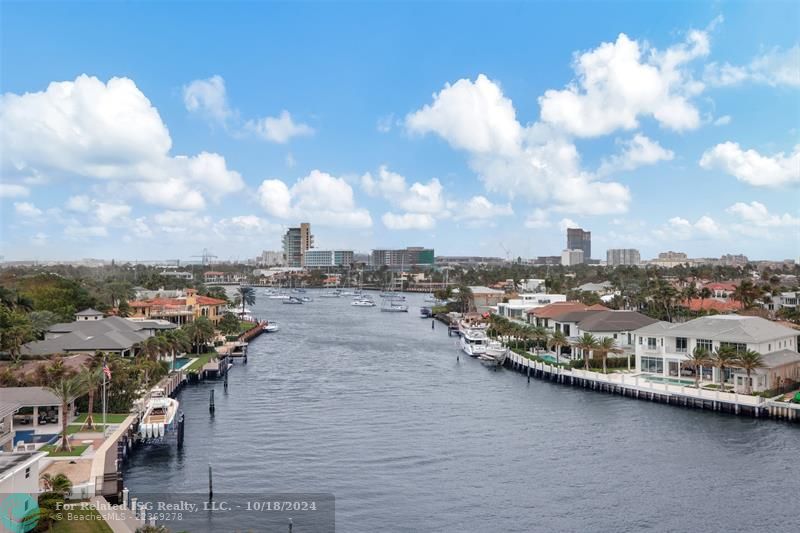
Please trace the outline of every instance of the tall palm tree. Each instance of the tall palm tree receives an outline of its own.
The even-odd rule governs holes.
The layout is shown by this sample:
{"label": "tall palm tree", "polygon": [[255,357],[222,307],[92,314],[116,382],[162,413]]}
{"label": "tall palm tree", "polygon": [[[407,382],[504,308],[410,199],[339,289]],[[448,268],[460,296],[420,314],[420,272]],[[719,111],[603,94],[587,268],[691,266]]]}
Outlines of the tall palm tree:
{"label": "tall palm tree", "polygon": [[745,392],[747,394],[751,394],[751,372],[759,368],[763,368],[765,364],[761,354],[753,350],[746,350],[743,352],[738,353],[733,365],[746,371],[747,378]]}
{"label": "tall palm tree", "polygon": [[65,474],[61,473],[53,475],[46,473],[41,476],[41,480],[47,492],[53,492],[63,496],[68,495],[71,491],[73,485],[71,481]]}
{"label": "tall palm tree", "polygon": [[712,294],[711,290],[707,287],[703,287],[699,292],[699,296],[701,300],[701,311],[702,311],[704,304],[705,299],[711,298]]}
{"label": "tall palm tree", "polygon": [[200,317],[183,327],[192,344],[196,347],[196,353],[200,354],[200,346],[205,344],[211,340],[214,336],[214,327],[210,320],[204,317]]}
{"label": "tall palm tree", "polygon": [[593,351],[597,348],[598,342],[595,336],[590,333],[586,332],[573,344],[574,347],[580,349],[584,360],[585,370],[589,370],[589,360]]}
{"label": "tall palm tree", "polygon": [[549,338],[549,345],[554,349],[556,356],[556,362],[558,362],[560,357],[561,352],[561,348],[570,345],[568,340],[562,331],[558,330],[552,333]]}
{"label": "tall palm tree", "polygon": [[701,372],[701,367],[712,363],[712,359],[711,355],[707,349],[697,345],[691,353],[692,354],[687,354],[687,359],[682,363],[686,366],[689,366],[693,368],[695,373],[695,387],[699,389],[699,385]]}
{"label": "tall palm tree", "polygon": [[458,301],[460,305],[461,309],[463,313],[469,312],[474,306],[474,297],[472,291],[469,286],[465,285],[458,285]]}
{"label": "tall palm tree", "polygon": [[720,390],[724,392],[725,384],[725,369],[732,367],[739,356],[736,351],[726,346],[721,346],[716,350],[715,350],[712,356],[713,365],[718,369],[720,376]]}
{"label": "tall palm tree", "polygon": [[607,373],[607,359],[609,353],[617,354],[621,354],[622,350],[617,345],[616,340],[612,337],[605,337],[598,341],[595,351],[601,355],[603,364],[603,373]]}
{"label": "tall palm tree", "polygon": [[79,377],[83,380],[85,389],[88,394],[88,401],[87,416],[84,425],[87,429],[93,429],[94,425],[93,415],[95,395],[98,389],[102,384],[104,375],[102,367],[91,367],[91,366],[83,370]]}
{"label": "tall palm tree", "polygon": [[256,300],[256,293],[253,287],[243,285],[238,287],[237,294],[241,302],[242,315],[244,315],[246,306],[251,306],[255,304]]}
{"label": "tall palm tree", "polygon": [[63,450],[70,450],[69,441],[67,432],[68,420],[68,412],[69,404],[77,398],[86,392],[84,381],[77,377],[62,378],[47,388],[61,401],[61,417],[62,427],[60,448]]}

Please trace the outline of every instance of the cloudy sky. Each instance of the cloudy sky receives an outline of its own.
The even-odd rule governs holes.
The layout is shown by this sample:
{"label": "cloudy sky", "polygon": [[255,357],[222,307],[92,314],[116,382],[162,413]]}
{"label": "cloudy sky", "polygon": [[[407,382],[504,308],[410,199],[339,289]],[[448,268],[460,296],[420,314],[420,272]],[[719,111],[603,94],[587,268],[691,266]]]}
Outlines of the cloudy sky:
{"label": "cloudy sky", "polygon": [[608,247],[637,247],[646,258],[668,249],[700,257],[742,252],[753,258],[797,258],[800,253],[800,5],[795,2],[595,3],[298,4],[294,5],[187,3],[161,4],[4,4],[0,85],[1,254],[7,259],[67,259],[89,257],[128,259],[187,258],[206,247],[224,259],[252,257],[264,249],[277,249],[285,226],[310,220],[319,248],[369,248],[415,245],[433,246],[438,254],[557,255],[565,245],[564,227],[580,226],[593,231],[593,256],[603,258]]}

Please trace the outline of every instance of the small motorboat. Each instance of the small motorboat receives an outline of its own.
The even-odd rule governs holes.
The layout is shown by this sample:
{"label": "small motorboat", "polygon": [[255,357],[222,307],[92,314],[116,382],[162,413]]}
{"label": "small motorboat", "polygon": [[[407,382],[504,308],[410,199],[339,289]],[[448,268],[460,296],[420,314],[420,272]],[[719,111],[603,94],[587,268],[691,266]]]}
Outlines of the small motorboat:
{"label": "small motorboat", "polygon": [[285,304],[302,304],[305,302],[300,298],[292,296],[291,296],[285,299],[284,299],[282,303]]}
{"label": "small motorboat", "polygon": [[304,303],[311,302],[313,301],[313,298],[306,296],[304,296],[300,298]]}
{"label": "small motorboat", "polygon": [[431,318],[433,315],[431,309],[428,307],[422,307],[420,310],[420,317],[423,318]]}
{"label": "small motorboat", "polygon": [[353,300],[351,303],[352,306],[363,307],[375,307],[376,305],[374,301],[368,298],[360,298],[362,299]]}
{"label": "small motorboat", "polygon": [[279,326],[277,322],[272,321],[268,321],[263,327],[264,332],[275,332],[279,330]]}

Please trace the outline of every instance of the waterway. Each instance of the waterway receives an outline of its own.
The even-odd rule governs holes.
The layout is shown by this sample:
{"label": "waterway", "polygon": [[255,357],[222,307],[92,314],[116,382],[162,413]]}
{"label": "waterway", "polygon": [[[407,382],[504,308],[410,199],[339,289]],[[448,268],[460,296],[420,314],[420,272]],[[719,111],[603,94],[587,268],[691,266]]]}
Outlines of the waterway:
{"label": "waterway", "polygon": [[[377,308],[351,307],[349,298],[325,299],[309,291],[316,301],[302,305],[285,305],[260,294],[253,314],[280,321],[281,330],[252,341],[248,365],[238,364],[230,372],[227,392],[219,381],[186,388],[178,397],[186,414],[186,442],[182,452],[168,447],[137,449],[125,472],[125,484],[133,493],[205,494],[208,490],[208,464],[213,465],[214,493],[218,499],[229,493],[329,493],[335,497],[335,528],[341,532],[410,531],[496,532],[561,531],[698,531],[743,532],[795,530],[800,522],[800,432],[797,425],[667,406],[536,380],[505,370],[492,371],[458,352],[444,325],[418,318],[422,295],[409,295],[410,313],[383,313]],[[254,522],[243,513],[207,512],[167,525],[174,531],[226,531]],[[209,414],[208,399],[212,387],[216,396],[216,413]]]}

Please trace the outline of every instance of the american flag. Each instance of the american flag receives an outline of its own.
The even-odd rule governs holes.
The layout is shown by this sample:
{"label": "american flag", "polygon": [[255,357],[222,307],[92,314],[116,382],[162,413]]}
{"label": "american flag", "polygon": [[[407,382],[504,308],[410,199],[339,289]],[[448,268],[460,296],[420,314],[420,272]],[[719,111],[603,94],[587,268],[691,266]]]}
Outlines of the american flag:
{"label": "american flag", "polygon": [[104,363],[103,368],[103,372],[109,381],[110,379],[111,381],[112,374],[110,369],[108,365]]}

